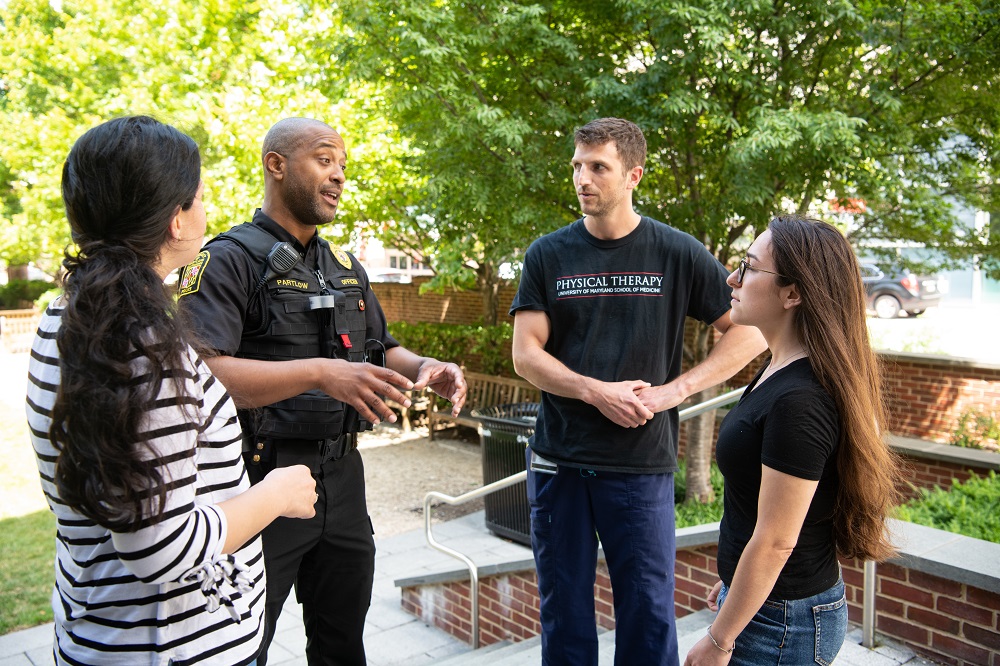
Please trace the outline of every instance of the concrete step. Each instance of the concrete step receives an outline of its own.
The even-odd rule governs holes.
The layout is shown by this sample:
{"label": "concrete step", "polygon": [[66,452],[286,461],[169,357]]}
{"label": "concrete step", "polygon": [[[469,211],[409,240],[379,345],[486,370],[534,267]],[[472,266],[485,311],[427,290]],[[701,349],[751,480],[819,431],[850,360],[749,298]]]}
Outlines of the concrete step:
{"label": "concrete step", "polygon": [[[474,651],[461,654],[439,662],[437,666],[498,666],[513,666],[519,664],[539,664],[541,660],[541,636],[537,636],[515,643],[506,642],[496,643]],[[517,661],[525,654],[530,655],[527,661]]]}
{"label": "concrete step", "polygon": [[[881,637],[875,648],[870,650],[861,645],[861,629],[851,628],[836,659],[837,666],[938,666],[933,662],[922,658],[914,653],[912,649]],[[439,663],[438,666],[538,666],[541,662],[541,647],[540,636],[522,642],[497,644],[478,650],[461,654]],[[707,609],[678,619],[677,624],[680,663],[684,662],[690,648],[705,635],[705,630],[716,615]],[[598,635],[599,653],[599,666],[613,666],[615,631],[608,631]]]}
{"label": "concrete step", "polygon": [[[527,640],[510,644],[502,643],[459,655],[440,662],[438,666],[538,666],[541,662],[541,638],[537,636]],[[680,660],[682,664],[689,649],[704,635],[704,631],[714,617],[714,613],[704,610],[678,619],[677,624]],[[614,663],[615,631],[606,631],[598,635],[599,665],[610,666]]]}

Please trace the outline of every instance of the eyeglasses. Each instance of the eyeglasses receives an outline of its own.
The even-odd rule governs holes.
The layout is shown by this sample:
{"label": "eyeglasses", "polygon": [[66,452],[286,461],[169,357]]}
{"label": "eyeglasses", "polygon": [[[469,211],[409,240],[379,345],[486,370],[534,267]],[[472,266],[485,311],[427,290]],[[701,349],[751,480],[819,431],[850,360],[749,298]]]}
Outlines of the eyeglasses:
{"label": "eyeglasses", "polygon": [[741,285],[747,270],[762,272],[774,275],[788,279],[787,277],[775,272],[751,266],[746,258],[740,260],[737,275],[737,284]]}

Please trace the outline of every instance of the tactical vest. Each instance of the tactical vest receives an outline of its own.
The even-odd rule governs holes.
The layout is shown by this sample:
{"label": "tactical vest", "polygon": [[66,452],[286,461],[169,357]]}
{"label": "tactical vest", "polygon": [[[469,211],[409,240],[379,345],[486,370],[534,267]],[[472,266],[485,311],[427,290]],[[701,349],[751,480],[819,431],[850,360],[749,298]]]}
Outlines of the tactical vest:
{"label": "tactical vest", "polygon": [[[325,240],[318,239],[318,266],[308,266],[301,260],[286,273],[277,276],[268,270],[266,258],[278,239],[258,225],[244,223],[213,239],[210,244],[225,239],[235,242],[244,250],[257,270],[258,280],[268,274],[265,284],[257,284],[248,304],[244,334],[235,356],[241,358],[275,361],[315,358],[338,358],[354,362],[366,361],[365,345],[367,336],[364,295],[358,268],[353,257],[339,250],[336,255]],[[256,440],[281,439],[317,440],[337,438],[342,434],[371,428],[350,406],[315,389],[257,410],[248,410],[240,415],[245,432],[253,433]]]}

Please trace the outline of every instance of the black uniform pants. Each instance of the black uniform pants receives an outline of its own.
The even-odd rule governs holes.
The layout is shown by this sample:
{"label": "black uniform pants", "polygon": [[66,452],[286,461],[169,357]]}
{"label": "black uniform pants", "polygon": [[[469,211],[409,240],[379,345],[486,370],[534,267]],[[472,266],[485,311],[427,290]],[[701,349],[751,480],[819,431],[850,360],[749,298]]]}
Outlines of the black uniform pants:
{"label": "black uniform pants", "polygon": [[[308,520],[279,518],[262,532],[267,580],[267,594],[265,615],[266,633],[257,665],[266,666],[268,648],[274,636],[279,614],[293,584],[302,609],[307,639],[306,652],[309,666],[363,666],[366,662],[362,637],[373,586],[375,547],[372,528],[366,507],[363,463],[359,451],[354,450],[342,459],[324,463],[317,474],[317,516]],[[251,481],[256,482],[269,470],[265,465],[248,465]]]}

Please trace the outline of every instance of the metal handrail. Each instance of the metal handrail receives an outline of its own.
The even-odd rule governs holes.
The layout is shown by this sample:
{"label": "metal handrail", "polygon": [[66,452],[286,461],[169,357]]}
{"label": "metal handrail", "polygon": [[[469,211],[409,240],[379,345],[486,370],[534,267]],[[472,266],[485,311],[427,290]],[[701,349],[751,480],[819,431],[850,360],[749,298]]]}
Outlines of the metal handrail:
{"label": "metal handrail", "polygon": [[[469,570],[472,625],[472,649],[479,649],[479,610],[478,587],[479,583],[478,568],[469,557],[458,551],[443,545],[435,539],[432,532],[431,501],[436,499],[451,505],[459,505],[527,480],[526,470],[455,497],[435,491],[428,492],[425,496],[423,509],[424,513],[425,537],[430,547],[463,562]],[[731,403],[739,399],[747,387],[745,386],[679,411],[678,418],[681,422]]]}

